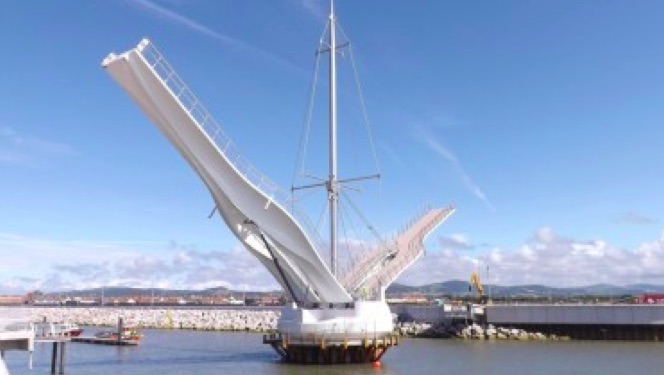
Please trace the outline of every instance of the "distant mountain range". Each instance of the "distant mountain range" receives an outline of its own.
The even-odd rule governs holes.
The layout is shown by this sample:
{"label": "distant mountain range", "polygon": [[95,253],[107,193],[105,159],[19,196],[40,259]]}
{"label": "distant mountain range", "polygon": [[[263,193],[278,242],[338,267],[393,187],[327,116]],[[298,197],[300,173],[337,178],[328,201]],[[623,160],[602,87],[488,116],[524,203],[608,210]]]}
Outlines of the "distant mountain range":
{"label": "distant mountain range", "polygon": [[[552,287],[537,284],[512,286],[492,285],[484,284],[486,294],[490,291],[491,295],[496,297],[505,296],[560,296],[564,297],[577,296],[608,296],[635,295],[647,293],[664,293],[664,285],[642,284],[634,284],[623,286],[619,286],[607,284],[599,284],[582,287],[570,287],[566,288]],[[411,286],[395,283],[387,289],[386,294],[391,295],[418,293],[433,295],[463,296],[469,293],[469,282],[460,280],[449,281],[418,286]],[[168,289],[154,289],[154,295],[182,296],[182,297],[194,295],[203,296],[211,296],[232,294],[236,296],[245,295],[251,298],[268,293],[281,293],[281,291],[263,292],[230,290],[224,287],[217,287],[202,290]],[[149,288],[107,287],[102,289],[105,297],[120,297],[142,295],[152,295],[153,289]],[[68,291],[48,294],[61,294],[73,297],[82,296],[101,296],[102,288]]]}
{"label": "distant mountain range", "polygon": [[[547,286],[538,284],[510,286],[494,285],[484,284],[485,293],[491,292],[491,295],[498,297],[503,296],[583,296],[636,295],[646,293],[660,293],[664,292],[664,285],[640,284],[633,284],[624,286],[620,286],[605,284],[599,284],[582,287],[570,287],[564,288]],[[439,283],[435,283],[419,286],[409,286],[395,283],[390,286],[385,293],[390,294],[405,294],[409,293],[440,294],[456,296],[461,296],[466,295],[469,291],[469,282],[458,280],[453,280]]]}

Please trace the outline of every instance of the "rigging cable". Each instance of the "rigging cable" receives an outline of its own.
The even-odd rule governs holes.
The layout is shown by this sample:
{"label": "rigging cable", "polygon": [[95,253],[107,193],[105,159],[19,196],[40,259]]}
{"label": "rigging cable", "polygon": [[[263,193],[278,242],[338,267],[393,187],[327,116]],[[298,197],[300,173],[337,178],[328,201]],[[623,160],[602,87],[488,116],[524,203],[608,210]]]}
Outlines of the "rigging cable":
{"label": "rigging cable", "polygon": [[329,204],[329,201],[326,200],[324,203],[323,210],[322,208],[321,213],[317,222],[316,228],[315,228],[320,234],[323,224],[324,224],[323,220],[325,219]]}
{"label": "rigging cable", "polygon": [[[352,220],[352,216],[348,212],[345,205],[341,203],[341,206],[340,204],[342,216],[343,216],[344,212],[349,219],[349,222],[352,230],[356,233],[357,237],[360,238],[359,233],[359,232],[355,227]],[[353,257],[352,252],[349,251],[350,262],[353,267],[357,262],[357,257]],[[360,242],[361,249],[363,254],[367,251],[366,250],[363,242]],[[349,269],[351,268],[349,265]]]}
{"label": "rigging cable", "polygon": [[381,246],[386,247],[385,242],[375,228],[371,224],[364,216],[359,209],[353,202],[348,195],[341,191],[340,196],[346,200],[355,213],[363,222],[366,226],[370,233],[374,235],[378,241]]}
{"label": "rigging cable", "polygon": [[343,271],[339,273],[342,276],[338,279],[342,280],[344,276],[348,270],[348,264],[350,263],[349,259],[351,259],[351,253],[348,244],[349,244],[349,240],[344,219],[343,210],[340,210],[340,216],[339,214],[341,231],[343,235],[345,245],[344,248],[348,257],[344,263],[342,260],[342,265]]}
{"label": "rigging cable", "polygon": [[[343,228],[346,239],[346,251],[348,254],[348,258],[346,264],[346,273],[348,273],[357,262],[357,257],[353,256],[353,251],[351,248],[351,239],[348,235],[348,231],[346,228],[344,221],[344,226]],[[345,213],[347,219],[352,231],[355,231],[356,237],[360,238],[358,232],[353,224],[353,219],[351,214],[346,210],[344,204],[340,204],[342,221]],[[364,243],[361,241],[359,241],[362,252],[364,251]]]}
{"label": "rigging cable", "polygon": [[[373,139],[373,134],[365,104],[363,92],[362,87],[357,70],[353,53],[352,44],[348,41],[348,47],[349,53],[357,90],[359,98],[366,129],[368,135],[370,146],[374,160],[376,171],[380,176],[380,168],[379,164],[376,150],[375,145]],[[349,40],[342,26],[338,24],[340,30],[346,40]]]}

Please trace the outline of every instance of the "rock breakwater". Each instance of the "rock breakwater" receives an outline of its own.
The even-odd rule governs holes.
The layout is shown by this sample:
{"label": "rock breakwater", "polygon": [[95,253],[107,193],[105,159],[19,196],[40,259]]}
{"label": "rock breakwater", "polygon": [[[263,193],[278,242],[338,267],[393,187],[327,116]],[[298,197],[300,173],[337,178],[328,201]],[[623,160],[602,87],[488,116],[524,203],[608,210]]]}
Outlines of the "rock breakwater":
{"label": "rock breakwater", "polygon": [[454,338],[484,340],[569,340],[569,337],[564,336],[548,335],[538,332],[529,332],[522,329],[499,327],[491,325],[484,327],[477,324],[458,324],[434,323],[398,322],[395,326],[395,334],[407,337],[442,338]]}
{"label": "rock breakwater", "polygon": [[[120,317],[126,324],[142,328],[207,330],[212,331],[236,331],[275,332],[280,314],[280,310],[222,309],[176,309],[161,308],[151,309],[123,308],[93,308],[42,307],[27,309],[32,321],[68,322],[90,326],[116,326]],[[393,334],[406,337],[441,338],[454,338],[484,340],[563,340],[569,338],[553,335],[547,335],[540,332],[528,332],[522,329],[498,327],[491,325],[484,327],[476,324],[442,323],[396,322]]]}
{"label": "rock breakwater", "polygon": [[75,323],[79,325],[104,326],[116,326],[120,317],[127,323],[140,328],[175,329],[209,330],[218,331],[242,331],[269,332],[275,330],[280,314],[279,310],[219,309],[134,309],[112,308],[31,308],[29,313],[33,321],[68,322]]}

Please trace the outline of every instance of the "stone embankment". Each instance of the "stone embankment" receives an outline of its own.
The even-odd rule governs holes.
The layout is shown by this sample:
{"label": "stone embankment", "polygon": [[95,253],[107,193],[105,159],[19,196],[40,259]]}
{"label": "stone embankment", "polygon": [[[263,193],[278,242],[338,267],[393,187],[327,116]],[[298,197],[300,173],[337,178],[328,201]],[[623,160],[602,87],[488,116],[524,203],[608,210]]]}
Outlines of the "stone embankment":
{"label": "stone embankment", "polygon": [[[116,326],[119,318],[123,318],[125,324],[143,328],[208,330],[215,331],[237,331],[270,332],[275,330],[280,314],[279,310],[221,309],[175,309],[69,308],[57,307],[55,308],[29,308],[29,313],[33,321],[68,322],[91,326]],[[461,324],[398,322],[393,333],[404,337],[449,338],[501,340],[558,340],[567,338],[535,332],[527,332],[521,329],[506,328],[489,325],[485,328],[475,324]]]}
{"label": "stone embankment", "polygon": [[538,332],[528,332],[522,329],[505,328],[489,325],[485,328],[475,324],[466,325],[462,324],[457,324],[451,325],[440,323],[436,324],[407,322],[400,322],[395,325],[395,333],[402,336],[413,337],[438,338],[456,338],[482,340],[569,340],[569,338],[555,335],[548,335]]}
{"label": "stone embankment", "polygon": [[59,308],[30,308],[30,315],[33,321],[68,322],[75,323],[79,325],[106,326],[116,326],[119,318],[123,318],[125,324],[133,325],[139,328],[210,330],[221,331],[244,331],[265,332],[274,331],[281,312],[274,310],[259,310],[237,309],[222,310],[212,309],[148,309],[96,308]]}

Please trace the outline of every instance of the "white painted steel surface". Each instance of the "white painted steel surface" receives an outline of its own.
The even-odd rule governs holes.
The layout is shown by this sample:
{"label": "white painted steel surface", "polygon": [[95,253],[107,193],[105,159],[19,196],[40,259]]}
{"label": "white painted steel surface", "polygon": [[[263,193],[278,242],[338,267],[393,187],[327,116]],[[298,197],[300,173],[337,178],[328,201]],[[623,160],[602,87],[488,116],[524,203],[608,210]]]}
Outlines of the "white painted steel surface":
{"label": "white painted steel surface", "polygon": [[342,278],[342,284],[354,295],[360,298],[383,299],[384,291],[409,267],[424,253],[424,242],[429,234],[438,226],[454,213],[455,208],[451,206],[446,208],[436,208],[427,210],[414,220],[399,234],[392,245],[378,249],[361,260]]}
{"label": "white painted steel surface", "polygon": [[1,356],[0,359],[0,375],[9,375],[8,369],[7,369],[3,358]]}
{"label": "white painted steel surface", "polygon": [[334,13],[334,5],[333,0],[330,0],[330,6],[329,25],[330,29],[329,34],[329,62],[330,66],[329,73],[329,148],[330,152],[329,163],[329,178],[327,182],[328,196],[330,212],[330,222],[331,272],[336,278],[337,274],[337,245],[338,228],[337,224],[338,216],[339,191],[337,171],[337,102],[336,55],[337,51],[336,34],[336,21]]}
{"label": "white painted steel surface", "polygon": [[[116,82],[123,88],[198,174],[210,192],[225,223],[249,251],[259,259],[297,304],[285,308],[278,325],[280,332],[302,337],[313,334],[352,340],[390,335],[393,327],[392,317],[383,295],[385,289],[423,253],[423,239],[453,212],[454,208],[432,209],[424,214],[396,239],[394,247],[385,258],[385,249],[369,257],[352,271],[347,283],[341,284],[322,260],[316,248],[318,238],[305,230],[306,221],[294,219],[294,211],[287,210],[279,190],[240,157],[221,129],[162,56],[148,40],[143,40],[137,47],[119,55],[110,54],[101,64]],[[368,297],[377,301],[354,301],[346,288],[352,284],[353,290],[368,289],[372,291]]]}
{"label": "white painted steel surface", "polygon": [[315,337],[323,337],[328,340],[356,340],[381,338],[392,333],[393,327],[392,316],[388,305],[383,301],[355,301],[353,308],[315,309],[304,309],[287,306],[282,309],[282,315],[278,323],[278,331],[288,336],[290,340],[297,341],[311,339]]}
{"label": "white painted steel surface", "polygon": [[[208,188],[224,221],[245,247],[261,261],[286,291],[292,290],[292,298],[304,305],[316,303],[345,303],[353,301],[321,259],[312,242],[301,226],[282,205],[255,184],[233,163],[224,146],[214,142],[217,134],[211,134],[206,122],[209,115],[157,50],[147,40],[143,40],[137,47],[119,55],[111,54],[101,64],[112,77],[132,98],[150,119],[195,170]],[[194,111],[201,111],[206,115],[202,120],[193,115]],[[275,260],[279,263],[283,273],[283,278]],[[265,236],[269,249],[265,244],[261,236]],[[212,130],[218,132],[222,130],[217,128]]]}

